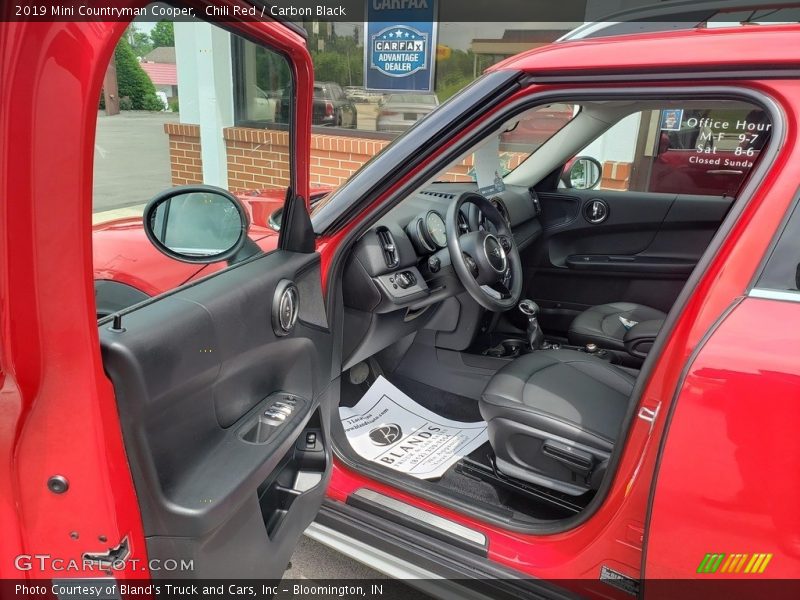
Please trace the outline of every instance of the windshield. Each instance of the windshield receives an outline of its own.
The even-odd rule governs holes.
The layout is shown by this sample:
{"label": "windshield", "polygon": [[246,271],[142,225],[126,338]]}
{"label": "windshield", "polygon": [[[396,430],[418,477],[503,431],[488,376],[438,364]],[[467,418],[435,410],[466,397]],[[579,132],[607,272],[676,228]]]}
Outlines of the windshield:
{"label": "windshield", "polygon": [[490,177],[503,177],[515,169],[576,116],[581,107],[573,104],[550,104],[537,107],[524,113],[508,125],[499,135],[491,136],[485,140],[463,161],[452,166],[438,181],[443,182],[476,182],[484,178],[479,175],[478,171],[487,171]]}

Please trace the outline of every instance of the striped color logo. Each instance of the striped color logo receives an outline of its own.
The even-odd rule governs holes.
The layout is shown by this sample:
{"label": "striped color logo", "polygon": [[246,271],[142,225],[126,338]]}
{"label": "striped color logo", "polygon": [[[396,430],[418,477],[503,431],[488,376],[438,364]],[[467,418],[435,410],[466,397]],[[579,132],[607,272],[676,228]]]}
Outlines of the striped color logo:
{"label": "striped color logo", "polygon": [[733,553],[729,554],[721,553],[707,553],[701,562],[697,569],[697,573],[708,574],[736,574],[740,573],[747,574],[763,574],[767,566],[773,557],[773,553],[755,553],[751,554]]}

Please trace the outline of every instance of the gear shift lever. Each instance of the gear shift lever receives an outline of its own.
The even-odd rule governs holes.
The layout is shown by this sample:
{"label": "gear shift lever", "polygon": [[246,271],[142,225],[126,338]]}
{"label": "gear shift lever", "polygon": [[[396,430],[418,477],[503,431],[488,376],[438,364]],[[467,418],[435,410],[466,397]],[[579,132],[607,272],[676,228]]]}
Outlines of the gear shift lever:
{"label": "gear shift lever", "polygon": [[525,299],[519,302],[518,308],[528,319],[527,334],[529,343],[531,350],[537,350],[544,344],[544,334],[539,325],[537,316],[539,311],[538,305],[533,300]]}

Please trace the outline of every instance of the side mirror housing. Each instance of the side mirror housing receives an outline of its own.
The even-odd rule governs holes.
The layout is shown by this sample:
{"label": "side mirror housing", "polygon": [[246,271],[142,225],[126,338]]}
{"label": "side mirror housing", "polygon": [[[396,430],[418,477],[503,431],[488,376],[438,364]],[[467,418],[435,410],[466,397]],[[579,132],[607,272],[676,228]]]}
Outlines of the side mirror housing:
{"label": "side mirror housing", "polygon": [[154,197],[145,208],[143,216],[144,230],[150,242],[165,255],[184,262],[208,264],[230,259],[236,255],[247,245],[253,245],[248,236],[249,221],[246,210],[238,199],[224,189],[207,185],[192,185],[172,188]]}
{"label": "side mirror housing", "polygon": [[587,156],[579,156],[574,158],[566,164],[562,172],[561,180],[565,187],[572,189],[592,189],[599,184],[602,174],[602,166],[599,161],[594,158]]}

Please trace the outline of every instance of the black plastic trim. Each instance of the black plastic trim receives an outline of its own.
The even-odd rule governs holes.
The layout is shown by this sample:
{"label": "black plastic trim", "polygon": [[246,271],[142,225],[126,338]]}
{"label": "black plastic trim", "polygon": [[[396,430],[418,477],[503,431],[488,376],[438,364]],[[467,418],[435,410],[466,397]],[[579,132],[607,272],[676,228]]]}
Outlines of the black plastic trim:
{"label": "black plastic trim", "polygon": [[308,41],[308,33],[301,25],[282,17],[273,17],[269,8],[275,4],[264,0],[250,0],[251,4],[264,9],[265,18],[271,19],[277,22],[301,36],[304,40]]}
{"label": "black plastic trim", "polygon": [[524,574],[501,566],[495,562],[467,551],[445,544],[441,541],[350,505],[326,499],[317,517],[316,522],[441,576],[451,581],[455,589],[467,582],[458,580],[474,580],[487,597],[498,599],[537,598],[559,599],[576,598],[574,594],[549,582],[529,578]]}
{"label": "black plastic trim", "polygon": [[529,74],[525,81],[525,84],[605,83],[618,81],[628,83],[650,82],[656,81],[681,82],[691,80],[730,80],[795,79],[800,77],[800,69],[772,68],[766,67],[762,70],[754,70],[750,67],[746,70],[737,70],[731,66],[727,66],[723,69],[716,70],[698,71],[691,68],[666,72],[640,72],[634,71],[628,72],[595,70],[592,75],[577,75],[570,73]]}
{"label": "black plastic trim", "polygon": [[94,280],[96,311],[96,315],[104,315],[99,318],[105,318],[120,310],[150,299],[149,295],[130,285],[115,280],[99,279]]}
{"label": "black plastic trim", "polygon": [[569,268],[577,270],[591,270],[595,272],[600,271],[619,273],[653,273],[676,274],[689,275],[696,266],[695,261],[674,258],[642,255],[571,255],[566,258],[566,264]]}
{"label": "black plastic trim", "polygon": [[780,242],[783,235],[796,212],[798,213],[795,218],[800,219],[800,188],[798,188],[775,233],[746,291],[749,293],[752,289],[756,288],[764,276],[768,265]]}
{"label": "black plastic trim", "polygon": [[302,253],[315,253],[315,238],[305,200],[302,196],[296,196],[291,188],[288,188],[284,205],[288,210],[283,211],[286,219],[282,221],[279,233],[279,245],[281,249]]}

